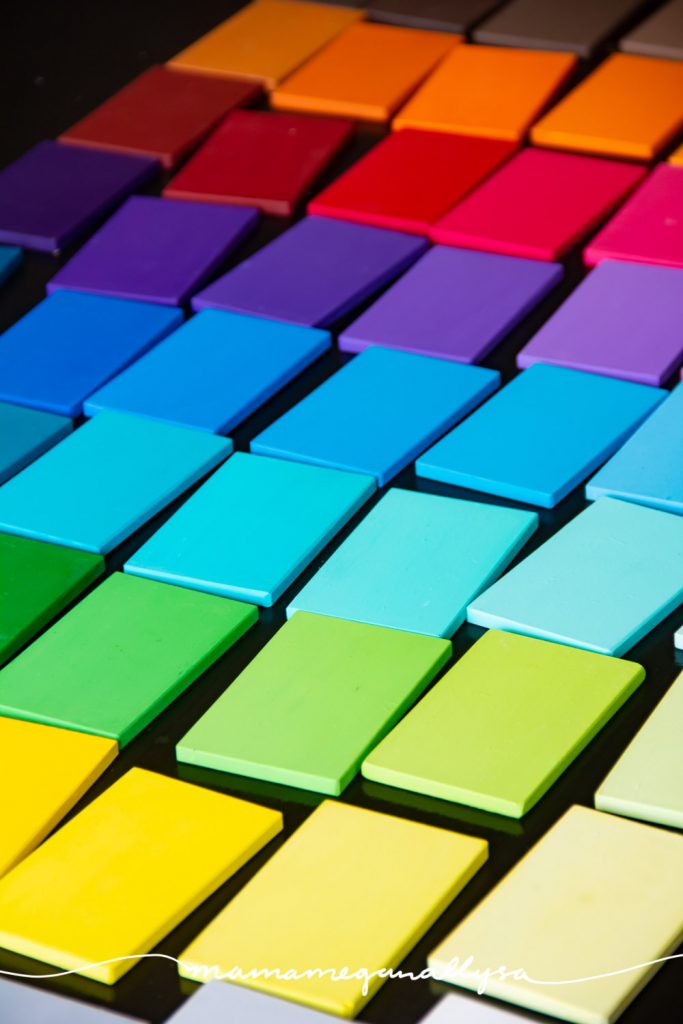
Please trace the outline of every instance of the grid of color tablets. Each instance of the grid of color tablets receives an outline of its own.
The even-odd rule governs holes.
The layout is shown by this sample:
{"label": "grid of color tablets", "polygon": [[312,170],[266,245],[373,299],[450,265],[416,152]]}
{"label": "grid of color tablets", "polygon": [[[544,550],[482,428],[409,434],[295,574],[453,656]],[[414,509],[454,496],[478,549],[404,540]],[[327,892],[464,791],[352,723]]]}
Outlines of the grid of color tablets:
{"label": "grid of color tablets", "polygon": [[683,444],[683,3],[679,0],[489,0],[332,2],[252,0],[203,34],[191,31],[201,0],[174,37],[183,44],[0,169],[0,303],[11,311],[0,339],[0,1020],[5,1024],[166,1024],[321,1024],[360,1017],[375,1024],[505,1024],[536,1020],[599,1024],[678,1020],[683,907],[683,673]]}

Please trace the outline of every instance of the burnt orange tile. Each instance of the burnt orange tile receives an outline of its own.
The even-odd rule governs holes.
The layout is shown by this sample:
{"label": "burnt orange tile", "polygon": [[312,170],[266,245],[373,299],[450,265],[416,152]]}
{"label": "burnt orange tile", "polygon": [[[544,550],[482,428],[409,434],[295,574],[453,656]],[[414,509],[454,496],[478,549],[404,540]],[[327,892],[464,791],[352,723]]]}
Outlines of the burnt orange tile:
{"label": "burnt orange tile", "polygon": [[408,127],[483,136],[518,141],[567,79],[576,65],[576,57],[572,54],[535,50],[463,45],[456,48],[441,64],[416,93],[393,121],[394,129]]}
{"label": "burnt orange tile", "polygon": [[533,127],[531,136],[534,143],[545,146],[640,159],[653,159],[683,126],[683,62],[622,54],[613,54]]}
{"label": "burnt orange tile", "polygon": [[275,108],[346,116],[373,122],[386,122],[445,54],[459,42],[460,37],[448,34],[366,23],[351,26],[296,72],[272,93],[271,102]]}

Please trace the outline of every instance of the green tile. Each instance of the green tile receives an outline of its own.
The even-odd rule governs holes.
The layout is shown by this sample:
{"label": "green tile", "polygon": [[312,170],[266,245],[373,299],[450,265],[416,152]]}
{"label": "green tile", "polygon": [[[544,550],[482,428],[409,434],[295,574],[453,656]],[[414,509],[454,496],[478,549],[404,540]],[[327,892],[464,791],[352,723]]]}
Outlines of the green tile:
{"label": "green tile", "polygon": [[0,665],[4,662],[75,598],[104,571],[104,560],[101,556],[9,534],[0,534],[0,604],[2,611],[0,618]]}
{"label": "green tile", "polygon": [[355,622],[301,612],[292,617],[179,743],[176,754],[180,761],[337,796],[357,773],[363,757],[412,704],[451,656],[450,641]]}
{"label": "green tile", "polygon": [[129,742],[241,636],[258,618],[254,606],[116,572],[0,672],[0,714],[105,736],[117,740],[121,747]]}
{"label": "green tile", "polygon": [[646,677],[642,667],[634,663],[533,638],[491,630],[478,640],[415,708],[369,755],[362,765],[363,776],[374,781],[519,819],[536,803]]}

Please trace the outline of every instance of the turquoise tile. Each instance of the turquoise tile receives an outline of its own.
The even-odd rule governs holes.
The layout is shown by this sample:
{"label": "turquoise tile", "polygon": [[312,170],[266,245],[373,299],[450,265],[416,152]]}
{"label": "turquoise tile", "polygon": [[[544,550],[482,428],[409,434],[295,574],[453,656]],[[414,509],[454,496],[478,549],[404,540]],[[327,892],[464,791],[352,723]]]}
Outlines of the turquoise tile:
{"label": "turquoise tile", "polygon": [[683,514],[683,384],[679,384],[665,401],[586,486],[586,498],[593,500],[603,495],[608,495],[667,511]]}
{"label": "turquoise tile", "polygon": [[207,433],[117,412],[102,412],[47,452],[0,488],[0,530],[98,553],[106,554],[227,456],[233,447],[230,441]]}
{"label": "turquoise tile", "polygon": [[300,610],[440,637],[450,637],[465,619],[467,603],[505,569],[536,529],[539,521],[535,513],[393,488],[385,495],[288,606],[287,617]]}
{"label": "turquoise tile", "polygon": [[587,508],[518,565],[475,599],[468,608],[468,621],[476,625],[517,632],[615,656],[623,655],[683,602],[683,517],[604,496]]}
{"label": "turquoise tile", "polygon": [[67,435],[72,429],[72,421],[65,417],[3,402],[0,402],[0,485],[12,477],[49,448]]}
{"label": "turquoise tile", "polygon": [[270,607],[301,572],[373,493],[376,486],[373,477],[239,452],[227,461],[124,566],[124,571]]}
{"label": "turquoise tile", "polygon": [[416,475],[443,482],[547,508],[553,508],[615,451],[666,397],[666,392],[649,386],[561,367],[539,363],[524,371],[423,455],[416,464]]}

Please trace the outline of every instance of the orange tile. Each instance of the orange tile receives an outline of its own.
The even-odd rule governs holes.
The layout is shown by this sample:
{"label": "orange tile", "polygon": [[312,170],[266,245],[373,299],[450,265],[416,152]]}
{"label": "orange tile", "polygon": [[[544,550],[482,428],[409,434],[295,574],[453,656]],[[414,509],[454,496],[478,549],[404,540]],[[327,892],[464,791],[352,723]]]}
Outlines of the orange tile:
{"label": "orange tile", "polygon": [[367,121],[386,122],[442,57],[458,42],[460,37],[450,34],[401,28],[377,24],[363,23],[354,25],[339,36],[276,89],[271,96],[271,105],[280,109],[348,116]]}
{"label": "orange tile", "polygon": [[538,145],[640,159],[653,159],[683,126],[683,62],[614,53],[532,128],[531,139]]}
{"label": "orange tile", "polygon": [[679,166],[683,166],[683,144],[673,152],[669,158],[669,163]]}
{"label": "orange tile", "polygon": [[528,128],[568,77],[576,65],[576,56],[566,53],[486,46],[463,46],[456,47],[393,120],[394,129],[409,127],[484,136],[516,141],[523,138]]}
{"label": "orange tile", "polygon": [[297,0],[258,0],[244,8],[174,57],[169,63],[174,69],[240,77],[260,82],[270,90],[340,32],[364,16],[364,12],[320,3],[301,2]]}

